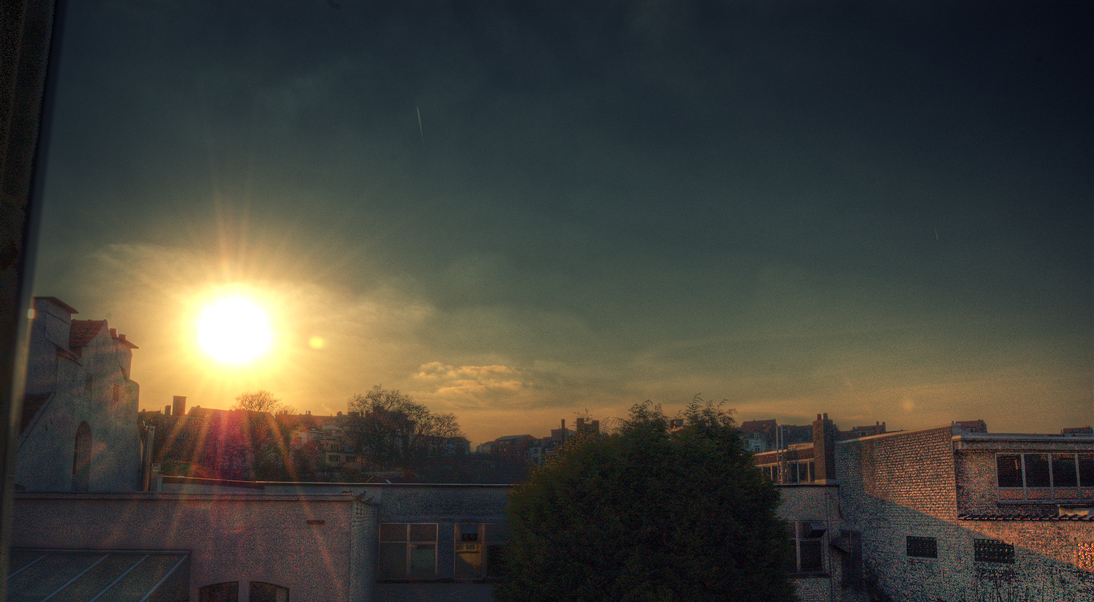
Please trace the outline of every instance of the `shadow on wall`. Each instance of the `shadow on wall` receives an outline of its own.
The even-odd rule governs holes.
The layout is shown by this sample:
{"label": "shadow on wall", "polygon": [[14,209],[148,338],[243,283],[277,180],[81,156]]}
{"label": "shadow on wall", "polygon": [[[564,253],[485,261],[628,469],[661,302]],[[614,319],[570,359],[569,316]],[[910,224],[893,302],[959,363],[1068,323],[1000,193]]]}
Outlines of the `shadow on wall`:
{"label": "shadow on wall", "polygon": [[[905,442],[919,441],[915,453],[898,440],[879,441],[874,445],[848,445],[839,450],[841,470],[845,470],[839,492],[849,540],[860,539],[862,566],[844,574],[864,576],[861,583],[851,584],[874,600],[915,601],[1006,602],[1010,601],[1069,602],[1094,599],[1094,566],[1090,558],[1094,544],[1094,521],[1084,516],[996,515],[984,520],[972,520],[958,511],[952,444],[948,432],[909,434]],[[908,468],[902,472],[891,470],[900,463]],[[843,560],[850,563],[851,553]]]}
{"label": "shadow on wall", "polygon": [[[959,520],[951,523],[874,497],[873,504],[877,511],[870,526],[861,525],[862,588],[871,600],[913,601],[940,600],[959,602],[1073,602],[1077,600],[1094,600],[1094,573],[1089,565],[1080,566],[1080,557],[1085,552],[1089,556],[1094,540],[1094,522],[1079,521]],[[1035,542],[1053,549],[1037,551],[1021,542]]]}

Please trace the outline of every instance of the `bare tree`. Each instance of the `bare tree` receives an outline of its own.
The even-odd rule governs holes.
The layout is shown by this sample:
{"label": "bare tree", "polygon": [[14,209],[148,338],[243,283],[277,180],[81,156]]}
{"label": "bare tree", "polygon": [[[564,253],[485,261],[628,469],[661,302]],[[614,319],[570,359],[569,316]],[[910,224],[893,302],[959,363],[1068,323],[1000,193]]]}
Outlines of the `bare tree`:
{"label": "bare tree", "polygon": [[277,414],[284,413],[291,414],[295,413],[295,408],[282,402],[274,396],[271,392],[264,390],[248,392],[243,393],[236,398],[236,404],[232,406],[232,409],[239,409],[258,412],[265,412]]}
{"label": "bare tree", "polygon": [[396,390],[386,390],[377,385],[365,395],[355,394],[349,401],[349,410],[360,414],[359,426],[361,447],[374,463],[389,467],[409,465],[435,452],[444,438],[462,436],[456,417],[451,414],[432,414],[428,408]]}

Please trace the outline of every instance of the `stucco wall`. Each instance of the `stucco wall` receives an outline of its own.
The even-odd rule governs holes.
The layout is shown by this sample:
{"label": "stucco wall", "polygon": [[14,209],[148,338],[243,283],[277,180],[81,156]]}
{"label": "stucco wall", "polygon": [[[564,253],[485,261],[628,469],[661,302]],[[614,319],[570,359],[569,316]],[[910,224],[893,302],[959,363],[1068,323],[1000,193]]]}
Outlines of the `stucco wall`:
{"label": "stucco wall", "polygon": [[[85,421],[89,426],[92,438],[90,473],[88,492],[136,491],[139,487],[141,442],[137,422],[139,385],[128,378],[131,351],[126,345],[116,342],[105,325],[80,351],[79,356],[67,351],[69,323],[57,315],[69,316],[53,303],[38,301],[33,327],[27,395],[49,396],[20,439],[17,461],[16,487],[28,491],[64,492],[73,490],[73,459],[77,428]],[[88,373],[93,377],[91,391],[86,388]],[[118,401],[114,399],[114,385],[120,386]],[[64,336],[64,346],[58,346],[56,339]]]}
{"label": "stucco wall", "polygon": [[364,601],[371,600],[370,558],[352,556],[366,547],[359,543],[375,541],[375,507],[343,494],[307,496],[136,494],[19,494],[16,498],[12,534],[12,547],[115,549],[166,549],[191,551],[190,600],[198,600],[201,586],[230,581],[240,581],[240,602],[247,602],[248,582],[259,581],[288,587],[293,602]]}

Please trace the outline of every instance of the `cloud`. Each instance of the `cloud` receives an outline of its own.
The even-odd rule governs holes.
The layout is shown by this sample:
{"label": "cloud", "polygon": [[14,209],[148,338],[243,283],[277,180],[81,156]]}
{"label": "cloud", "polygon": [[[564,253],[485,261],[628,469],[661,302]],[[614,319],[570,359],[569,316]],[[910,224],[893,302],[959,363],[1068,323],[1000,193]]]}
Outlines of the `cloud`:
{"label": "cloud", "polygon": [[481,407],[494,405],[504,401],[509,401],[525,392],[532,387],[531,383],[525,382],[524,377],[518,370],[502,365],[472,366],[461,366],[457,367],[439,362],[430,362],[421,366],[414,378],[428,388],[425,394],[460,407]]}

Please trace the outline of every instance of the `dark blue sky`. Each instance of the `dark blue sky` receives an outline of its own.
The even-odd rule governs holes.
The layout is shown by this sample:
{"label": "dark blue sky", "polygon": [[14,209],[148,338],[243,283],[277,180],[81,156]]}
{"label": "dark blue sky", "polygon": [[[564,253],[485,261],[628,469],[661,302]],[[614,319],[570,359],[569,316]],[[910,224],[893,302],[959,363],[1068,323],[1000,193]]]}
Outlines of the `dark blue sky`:
{"label": "dark blue sky", "polygon": [[[525,431],[538,435],[577,409],[621,417],[638,400],[684,403],[697,391],[737,409],[739,418],[801,422],[826,411],[843,426],[885,419],[891,428],[914,428],[983,417],[994,431],[1049,431],[1089,422],[1092,408],[1094,79],[1091,6],[1067,2],[325,2],[73,1],[66,25],[36,292],[61,297],[88,318],[106,317],[141,347],[133,363],[145,407],[160,407],[178,394],[204,406],[225,407],[245,388],[269,388],[302,411],[345,411],[345,399],[380,382],[458,416],[474,441]],[[275,351],[247,371],[214,366],[194,349],[193,313],[224,289],[244,290],[269,306],[276,331]]]}

